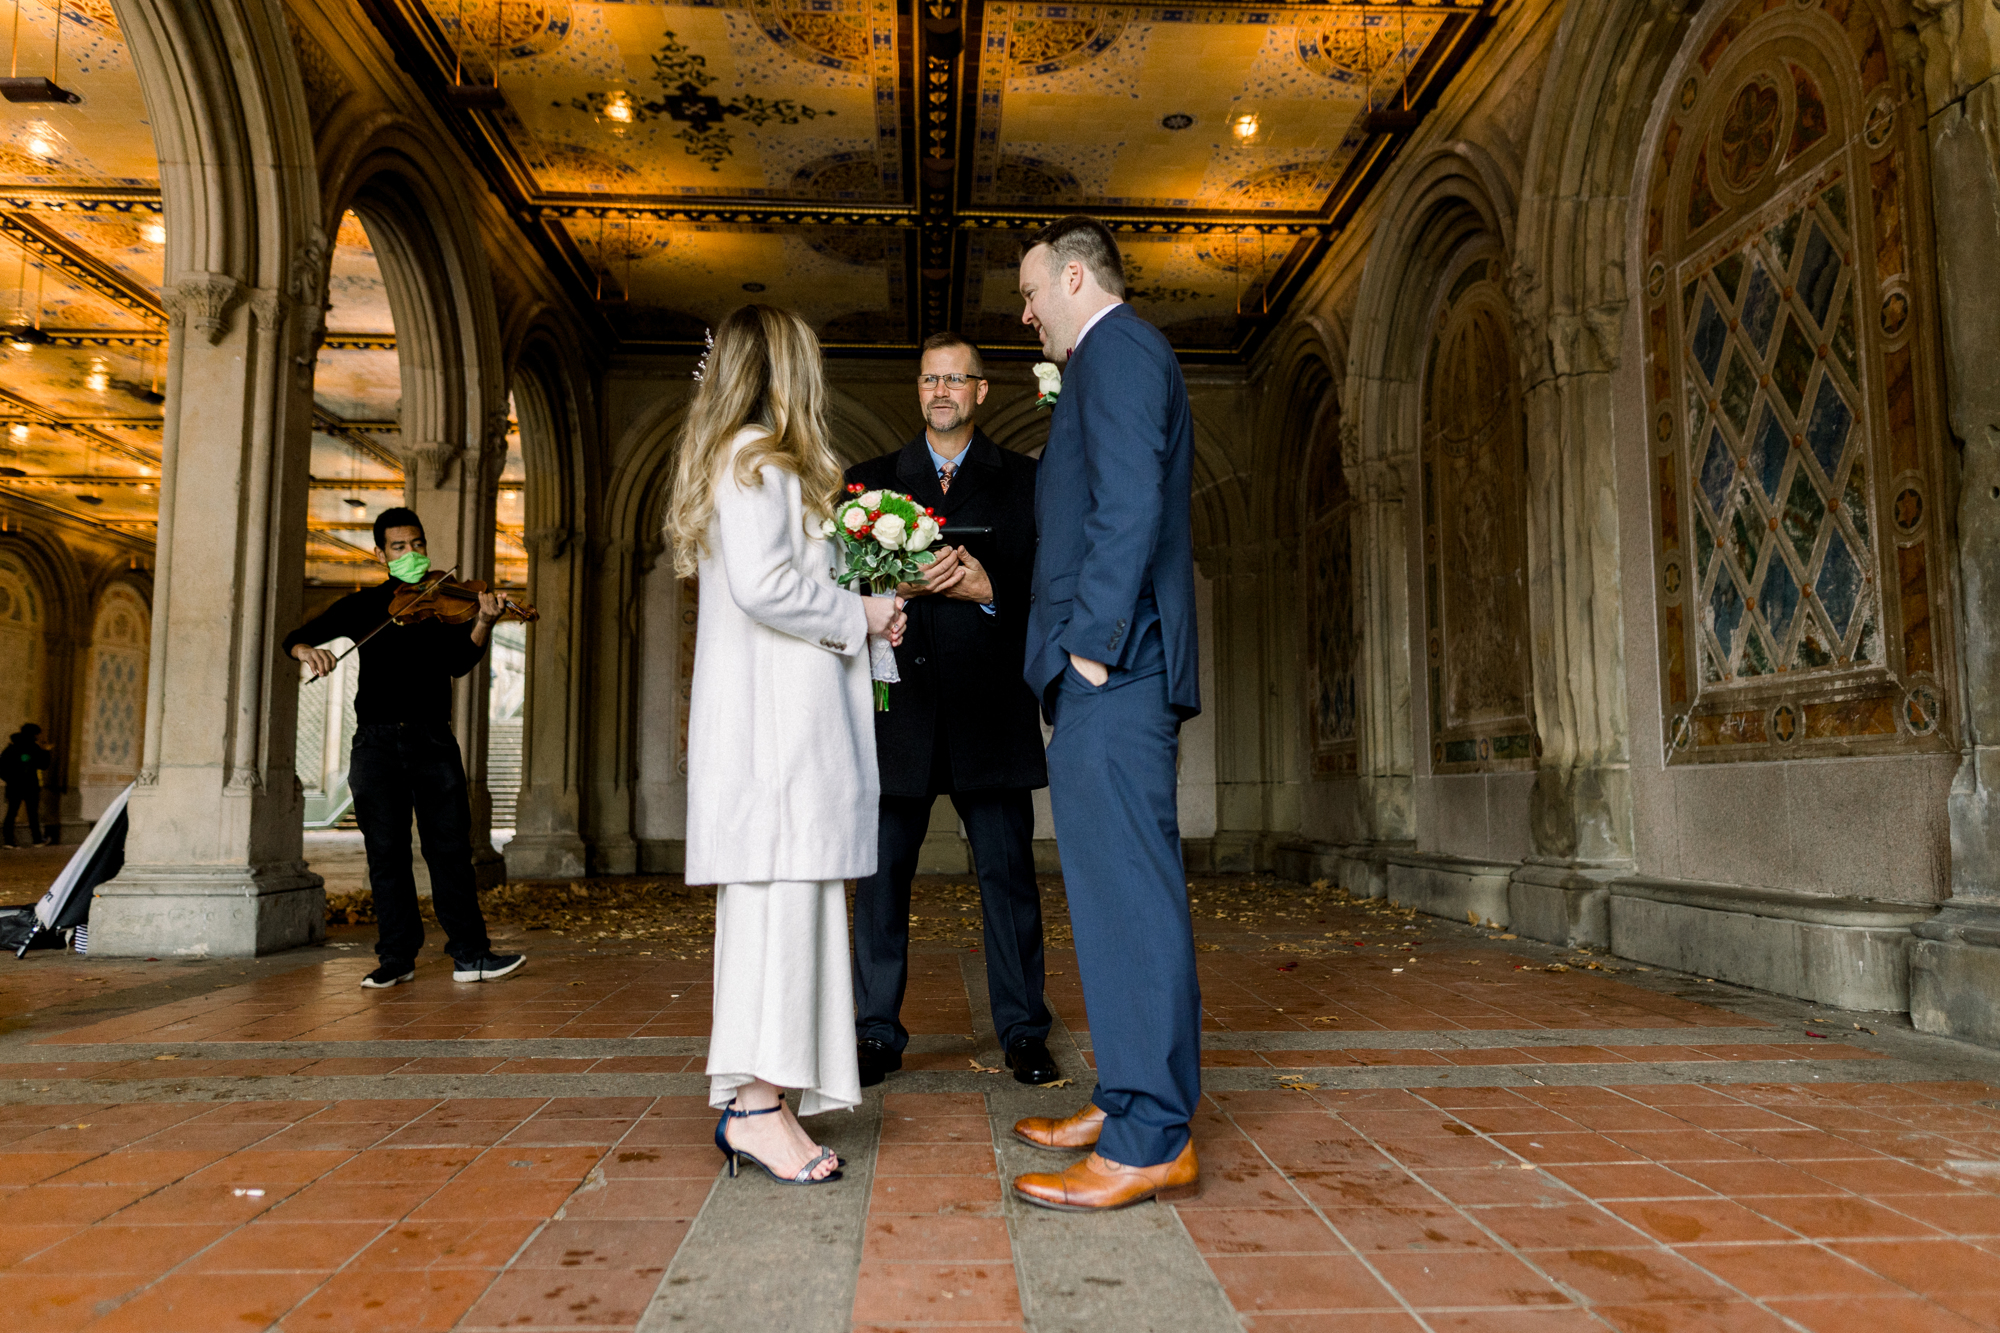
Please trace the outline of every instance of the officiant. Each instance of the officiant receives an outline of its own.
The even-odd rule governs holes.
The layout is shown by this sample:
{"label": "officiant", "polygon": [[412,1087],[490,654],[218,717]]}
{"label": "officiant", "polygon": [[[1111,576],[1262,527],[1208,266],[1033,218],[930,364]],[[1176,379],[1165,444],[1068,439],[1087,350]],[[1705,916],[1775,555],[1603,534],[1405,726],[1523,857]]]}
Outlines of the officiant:
{"label": "officiant", "polygon": [[[1038,704],[1021,677],[1030,584],[1036,547],[1034,500],[1037,461],[996,446],[973,422],[989,390],[978,349],[956,333],[939,333],[923,344],[916,388],[925,428],[901,450],[849,468],[847,482],[905,492],[946,519],[939,557],[920,584],[906,585],[908,628],[896,655],[901,682],[890,686],[890,709],[874,715],[881,784],[878,869],[857,883],[853,925],[858,1058],[864,1087],[900,1068],[909,1035],[900,1017],[907,982],[911,885],[936,798],[950,797],[970,844],[981,894],[988,998],[1007,1064],[1021,1083],[1044,1084],[1060,1077],[1046,1043],[1052,1020],[1044,1001],[1043,924],[1033,858],[1032,790],[1048,785]],[[991,530],[954,542],[953,533],[968,527]]]}

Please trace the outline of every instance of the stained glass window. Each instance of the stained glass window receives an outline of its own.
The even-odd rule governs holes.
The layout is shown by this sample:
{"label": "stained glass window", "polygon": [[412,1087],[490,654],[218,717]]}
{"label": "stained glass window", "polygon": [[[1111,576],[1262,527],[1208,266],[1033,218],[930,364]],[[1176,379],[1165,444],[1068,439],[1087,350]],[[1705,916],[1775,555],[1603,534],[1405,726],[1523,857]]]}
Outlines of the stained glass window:
{"label": "stained glass window", "polygon": [[1935,499],[1942,431],[1935,350],[1927,323],[1910,317],[1925,288],[1904,241],[1904,217],[1922,201],[1911,179],[1922,108],[1906,105],[1891,79],[1885,23],[1870,1],[1774,10],[1759,0],[1742,0],[1716,13],[1672,89],[1650,169],[1645,234],[1645,380],[1651,436],[1662,705],[1669,763],[1946,746],[1945,633]]}

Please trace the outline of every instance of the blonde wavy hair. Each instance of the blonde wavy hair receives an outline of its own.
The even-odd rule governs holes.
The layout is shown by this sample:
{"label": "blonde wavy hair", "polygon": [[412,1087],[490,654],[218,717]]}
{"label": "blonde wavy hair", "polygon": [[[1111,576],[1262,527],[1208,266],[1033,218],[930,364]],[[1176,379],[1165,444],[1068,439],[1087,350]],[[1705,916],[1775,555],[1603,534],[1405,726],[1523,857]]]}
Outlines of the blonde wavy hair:
{"label": "blonde wavy hair", "polygon": [[844,479],[825,426],[825,384],[822,351],[812,330],[795,312],[755,303],[735,310],[714,330],[714,342],[682,430],[673,492],[667,507],[665,535],[672,547],[676,573],[692,577],[707,549],[706,536],[714,511],[714,488],[721,459],[734,437],[746,426],[762,427],[763,437],[744,448],[734,463],[734,479],[739,486],[761,486],[760,468],[773,464],[800,477],[807,530],[815,532],[830,515]]}

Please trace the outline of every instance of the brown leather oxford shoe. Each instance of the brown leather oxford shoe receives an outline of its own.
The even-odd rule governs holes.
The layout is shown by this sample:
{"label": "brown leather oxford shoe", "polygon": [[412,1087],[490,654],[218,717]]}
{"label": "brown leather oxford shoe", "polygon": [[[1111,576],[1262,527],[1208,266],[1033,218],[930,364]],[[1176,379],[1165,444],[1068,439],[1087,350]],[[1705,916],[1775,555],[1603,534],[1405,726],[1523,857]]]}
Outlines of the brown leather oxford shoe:
{"label": "brown leather oxford shoe", "polygon": [[1065,1118],[1028,1117],[1017,1122],[1013,1129],[1016,1138],[1034,1147],[1049,1151],[1073,1151],[1091,1148],[1097,1143],[1107,1113],[1092,1102],[1087,1102],[1082,1109]]}
{"label": "brown leather oxford shoe", "polygon": [[1024,1201],[1054,1210],[1085,1212],[1122,1208],[1151,1198],[1164,1202],[1188,1200],[1199,1194],[1199,1168],[1191,1140],[1173,1162],[1147,1167],[1132,1167],[1112,1162],[1095,1153],[1059,1173],[1028,1173],[1014,1178],[1014,1190]]}

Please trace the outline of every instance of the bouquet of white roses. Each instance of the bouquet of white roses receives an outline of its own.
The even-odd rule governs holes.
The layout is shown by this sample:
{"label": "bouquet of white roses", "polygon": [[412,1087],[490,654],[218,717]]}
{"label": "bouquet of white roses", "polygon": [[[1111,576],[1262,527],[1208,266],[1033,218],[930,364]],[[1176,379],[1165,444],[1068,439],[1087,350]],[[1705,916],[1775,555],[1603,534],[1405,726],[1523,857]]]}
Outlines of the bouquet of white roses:
{"label": "bouquet of white roses", "polygon": [[[846,568],[835,577],[845,587],[864,580],[876,595],[892,594],[898,585],[921,580],[923,569],[937,558],[929,548],[939,539],[945,520],[902,493],[886,490],[869,490],[858,484],[847,486],[849,498],[837,506],[826,527],[827,534],[838,538],[846,554]],[[899,680],[892,646],[884,639],[870,638],[871,667],[877,711],[888,710],[888,685]]]}

